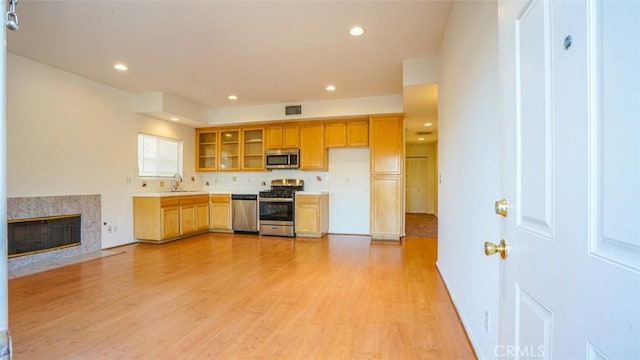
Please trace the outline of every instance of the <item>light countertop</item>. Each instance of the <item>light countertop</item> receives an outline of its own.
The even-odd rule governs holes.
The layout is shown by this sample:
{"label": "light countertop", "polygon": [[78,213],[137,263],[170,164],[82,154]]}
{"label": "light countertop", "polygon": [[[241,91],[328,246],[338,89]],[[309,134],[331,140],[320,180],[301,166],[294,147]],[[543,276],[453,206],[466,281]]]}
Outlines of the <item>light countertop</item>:
{"label": "light countertop", "polygon": [[180,196],[203,195],[209,195],[210,193],[211,192],[201,191],[178,191],[176,192],[156,192],[142,193],[138,193],[134,194],[134,197],[165,197]]}
{"label": "light countertop", "polygon": [[318,195],[329,194],[329,192],[327,191],[297,191],[296,194],[305,195]]}
{"label": "light countertop", "polygon": [[248,194],[257,195],[259,192],[243,191],[179,191],[175,192],[167,191],[165,192],[155,192],[141,193],[137,193],[132,196],[137,197],[160,197],[183,196],[201,195],[222,194],[232,194],[230,195],[238,194]]}

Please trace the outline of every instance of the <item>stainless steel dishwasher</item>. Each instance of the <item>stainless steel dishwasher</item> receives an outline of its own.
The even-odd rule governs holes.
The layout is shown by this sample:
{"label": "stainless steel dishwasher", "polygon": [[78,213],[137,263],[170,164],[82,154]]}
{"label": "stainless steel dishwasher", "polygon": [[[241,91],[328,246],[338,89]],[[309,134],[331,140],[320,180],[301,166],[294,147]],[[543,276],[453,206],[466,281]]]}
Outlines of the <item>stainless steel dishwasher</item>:
{"label": "stainless steel dishwasher", "polygon": [[232,200],[232,219],[233,229],[235,233],[258,233],[258,227],[257,195],[253,194],[232,194],[231,198]]}

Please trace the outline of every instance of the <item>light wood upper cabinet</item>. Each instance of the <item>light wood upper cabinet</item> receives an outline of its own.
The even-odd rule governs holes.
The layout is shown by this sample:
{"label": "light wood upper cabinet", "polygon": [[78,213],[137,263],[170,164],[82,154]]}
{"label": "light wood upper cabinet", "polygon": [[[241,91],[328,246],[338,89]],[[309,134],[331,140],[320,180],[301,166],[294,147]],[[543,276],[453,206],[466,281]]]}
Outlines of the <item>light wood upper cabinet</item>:
{"label": "light wood upper cabinet", "polygon": [[264,132],[264,128],[244,128],[242,131],[242,162],[241,166],[242,170],[263,170],[264,168]]}
{"label": "light wood upper cabinet", "polygon": [[297,124],[294,125],[283,125],[282,129],[283,137],[283,143],[282,148],[299,148],[299,128]]}
{"label": "light wood upper cabinet", "polygon": [[240,170],[240,129],[221,129],[219,133],[220,135],[219,165],[217,170]]}
{"label": "light wood upper cabinet", "polygon": [[196,129],[196,171],[213,171],[217,170],[218,138],[218,131],[209,129]]}
{"label": "light wood upper cabinet", "polygon": [[347,123],[347,146],[352,147],[367,147],[369,144],[369,122],[368,118],[363,120],[352,120]]}
{"label": "light wood upper cabinet", "polygon": [[305,170],[327,170],[328,160],[328,155],[327,150],[324,145],[324,123],[319,121],[310,122],[301,124],[300,129],[300,169]]}
{"label": "light wood upper cabinet", "polygon": [[331,121],[325,123],[325,146],[328,148],[347,147],[347,126],[345,122],[341,121]]}
{"label": "light wood upper cabinet", "polygon": [[196,129],[196,171],[229,171],[248,170],[255,171],[264,170],[265,138],[265,129],[262,127],[252,127],[230,128],[206,128]]}
{"label": "light wood upper cabinet", "polygon": [[266,149],[274,149],[299,148],[299,133],[298,124],[279,124],[277,125],[271,125],[266,128]]}
{"label": "light wood upper cabinet", "polygon": [[232,232],[232,221],[231,198],[231,194],[212,194],[210,202],[210,229],[216,232]]}
{"label": "light wood upper cabinet", "polygon": [[371,165],[371,175],[382,174],[392,174],[401,175],[403,170],[404,154],[403,131],[403,119],[402,115],[378,115],[370,117],[370,137],[369,135],[371,153],[370,157]]}
{"label": "light wood upper cabinet", "polygon": [[328,148],[353,147],[364,147],[368,146],[368,141],[369,135],[368,131],[369,121],[368,119],[359,119],[357,120],[333,120],[325,122],[325,146]]}
{"label": "light wood upper cabinet", "polygon": [[320,120],[307,120],[293,123],[289,122],[259,123],[235,127],[205,128],[196,129],[196,171],[261,171],[265,169],[265,153],[267,149],[300,149],[300,170],[328,170],[328,148],[347,147],[364,147],[369,146],[369,118],[347,118],[326,121]]}

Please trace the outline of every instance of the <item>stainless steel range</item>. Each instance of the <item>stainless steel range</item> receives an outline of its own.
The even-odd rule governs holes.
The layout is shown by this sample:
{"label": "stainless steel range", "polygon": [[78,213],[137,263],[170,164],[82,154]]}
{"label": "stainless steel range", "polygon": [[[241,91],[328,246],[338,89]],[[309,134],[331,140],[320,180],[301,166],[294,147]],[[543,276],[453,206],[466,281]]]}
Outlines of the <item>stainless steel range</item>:
{"label": "stainless steel range", "polygon": [[295,237],[295,191],[304,191],[304,181],[300,179],[278,179],[271,181],[271,190],[260,192],[258,197],[259,209],[260,235],[267,235]]}

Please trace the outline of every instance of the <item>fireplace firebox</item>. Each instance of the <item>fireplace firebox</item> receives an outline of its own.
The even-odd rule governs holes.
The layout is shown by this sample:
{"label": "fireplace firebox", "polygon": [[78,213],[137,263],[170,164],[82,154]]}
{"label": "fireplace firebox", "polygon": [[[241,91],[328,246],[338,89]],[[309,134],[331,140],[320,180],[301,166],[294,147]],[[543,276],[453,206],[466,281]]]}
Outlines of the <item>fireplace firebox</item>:
{"label": "fireplace firebox", "polygon": [[8,220],[8,254],[10,258],[35,253],[81,245],[81,214],[72,214],[70,215],[52,216],[35,218]]}

